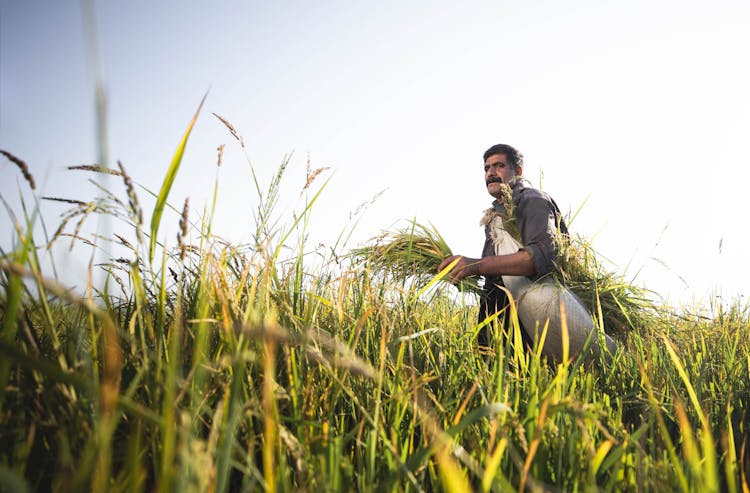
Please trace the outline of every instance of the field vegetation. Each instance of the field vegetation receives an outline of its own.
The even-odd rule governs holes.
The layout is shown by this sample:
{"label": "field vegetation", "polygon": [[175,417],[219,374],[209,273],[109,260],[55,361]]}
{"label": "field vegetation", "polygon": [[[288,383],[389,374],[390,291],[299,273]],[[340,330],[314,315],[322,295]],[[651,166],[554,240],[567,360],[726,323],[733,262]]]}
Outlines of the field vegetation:
{"label": "field vegetation", "polygon": [[[147,225],[138,194],[144,192],[123,167],[73,169],[95,179],[109,173],[111,186],[92,200],[47,197],[71,207],[52,234],[36,236],[39,208],[50,202],[39,197],[16,216],[12,247],[0,259],[0,491],[313,491],[749,491],[750,307],[740,302],[666,310],[655,303],[620,306],[632,322],[630,330],[615,330],[620,349],[609,360],[586,362],[572,357],[556,363],[542,357],[540,348],[524,350],[515,313],[498,314],[511,320],[509,334],[493,329],[494,349],[489,353],[477,351],[476,297],[434,280],[427,266],[393,276],[345,250],[346,230],[334,245],[312,248],[305,242],[315,202],[325,188],[316,170],[309,170],[300,208],[288,217],[277,216],[280,186],[288,166],[285,160],[267,185],[253,175],[257,201],[254,236],[244,245],[228,244],[211,229],[218,193],[200,216],[192,212],[188,201],[168,196],[192,127],[191,123],[174,157]],[[89,281],[85,292],[70,291],[40,259],[40,251],[59,241],[73,241],[77,250],[111,244],[120,253],[97,268],[108,272],[104,286]],[[85,236],[82,226],[91,215],[110,218],[112,237]],[[158,233],[162,221],[180,223],[175,241],[162,243]],[[26,162],[5,151],[3,156],[18,166],[34,188]],[[243,142],[229,122],[220,119],[242,148]],[[431,248],[414,241],[414,250]]]}

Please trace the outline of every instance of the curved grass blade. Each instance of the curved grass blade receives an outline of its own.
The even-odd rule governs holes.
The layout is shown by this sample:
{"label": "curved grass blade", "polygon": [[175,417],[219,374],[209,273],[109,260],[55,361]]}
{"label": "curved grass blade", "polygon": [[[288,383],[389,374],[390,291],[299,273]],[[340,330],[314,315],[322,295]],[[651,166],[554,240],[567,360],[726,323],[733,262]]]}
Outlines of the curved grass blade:
{"label": "curved grass blade", "polygon": [[155,248],[157,240],[157,236],[162,214],[171,188],[180,165],[188,139],[208,94],[207,92],[203,97],[176,151],[163,182],[159,193],[157,197],[157,201],[153,211],[150,229],[149,262],[152,263]]}

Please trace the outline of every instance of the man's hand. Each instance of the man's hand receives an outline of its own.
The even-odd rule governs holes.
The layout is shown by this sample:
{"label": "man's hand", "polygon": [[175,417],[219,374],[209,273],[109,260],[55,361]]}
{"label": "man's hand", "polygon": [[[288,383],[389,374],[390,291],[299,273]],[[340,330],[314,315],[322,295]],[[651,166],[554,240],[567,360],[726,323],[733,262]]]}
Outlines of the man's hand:
{"label": "man's hand", "polygon": [[470,258],[458,255],[451,256],[442,260],[438,272],[442,271],[445,268],[452,262],[457,259],[459,260],[447,276],[448,280],[455,283],[460,281],[466,277],[477,276],[503,276],[507,275],[516,276],[531,276],[535,275],[535,270],[531,255],[527,250],[521,250],[516,253],[505,255],[488,256],[481,259]]}
{"label": "man's hand", "polygon": [[469,258],[458,255],[453,255],[442,260],[437,272],[439,272],[446,268],[450,264],[458,258],[458,261],[447,275],[448,278],[451,282],[456,283],[467,277],[480,275],[479,266],[481,259]]}

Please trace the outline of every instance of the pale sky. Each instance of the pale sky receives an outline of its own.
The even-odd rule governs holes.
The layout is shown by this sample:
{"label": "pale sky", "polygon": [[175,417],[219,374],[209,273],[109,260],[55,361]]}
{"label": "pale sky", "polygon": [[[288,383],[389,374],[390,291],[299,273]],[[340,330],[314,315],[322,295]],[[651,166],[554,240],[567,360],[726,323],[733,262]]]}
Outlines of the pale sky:
{"label": "pale sky", "polygon": [[[747,298],[747,210],[744,191],[750,159],[746,150],[750,127],[750,6],[747,0],[677,1],[314,2],[132,1],[97,2],[98,34],[108,105],[110,166],[120,159],[134,179],[157,192],[179,141],[203,94],[210,89],[169,200],[179,207],[188,195],[195,214],[209,200],[216,171],[216,147],[228,144],[219,176],[220,195],[215,232],[237,243],[249,241],[256,204],[249,169],[235,141],[211,112],[227,118],[244,138],[250,159],[265,184],[286,154],[292,153],[282,206],[297,211],[308,156],[314,168],[328,166],[331,179],[313,213],[310,244],[332,244],[359,204],[386,190],[365,212],[350,247],[412,218],[433,223],[456,253],[479,256],[484,237],[477,221],[491,201],[484,187],[481,154],[497,142],[515,145],[526,157],[525,175],[553,196],[565,212],[584,206],[570,229],[593,240],[596,249],[630,277],[677,303],[706,302],[717,295],[726,301]],[[94,193],[84,174],[64,170],[66,166],[96,162],[93,78],[88,58],[81,1],[0,0],[0,147],[26,160],[37,180],[38,194],[88,200]],[[0,162],[0,193],[16,205],[21,174],[4,157]],[[81,246],[63,260],[72,272],[83,273],[90,252]],[[172,239],[177,229],[177,216],[166,214],[160,236]],[[53,230],[63,206],[46,202],[47,219]],[[5,215],[0,220],[3,248],[10,246],[12,230]]]}

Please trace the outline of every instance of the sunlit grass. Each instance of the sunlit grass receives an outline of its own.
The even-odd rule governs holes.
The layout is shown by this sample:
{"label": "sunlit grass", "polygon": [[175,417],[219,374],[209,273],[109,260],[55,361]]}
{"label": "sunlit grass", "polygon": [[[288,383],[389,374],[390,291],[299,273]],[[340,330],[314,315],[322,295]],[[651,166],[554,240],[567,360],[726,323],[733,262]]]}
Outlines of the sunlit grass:
{"label": "sunlit grass", "polygon": [[[517,331],[493,330],[494,354],[476,352],[476,308],[470,296],[456,297],[452,287],[435,285],[428,296],[419,296],[448,247],[436,231],[418,225],[391,236],[401,242],[395,255],[408,270],[384,277],[376,265],[346,262],[348,252],[311,248],[304,242],[316,199],[324,190],[312,171],[299,210],[288,219],[275,215],[280,184],[288,170],[285,158],[267,187],[255,179],[258,203],[254,236],[248,244],[230,245],[212,232],[214,202],[203,217],[190,216],[187,206],[177,241],[160,245],[154,241],[159,221],[180,221],[178,215],[162,214],[145,232],[135,185],[122,166],[113,172],[123,183],[90,200],[76,200],[55,237],[69,234],[76,252],[96,243],[78,223],[92,213],[112,216],[116,242],[124,253],[104,266],[109,274],[107,291],[70,292],[43,271],[36,252],[46,244],[33,237],[35,215],[24,212],[15,244],[0,260],[2,330],[0,347],[0,484],[42,491],[468,491],[590,491],[741,491],[748,488],[748,406],[750,399],[750,307],[741,303],[713,307],[711,318],[690,314],[690,307],[641,315],[630,304],[617,307],[631,318],[621,346],[608,366],[594,367],[577,360],[554,363],[524,348]],[[589,291],[604,299],[604,285]],[[308,263],[311,250],[322,260]],[[222,119],[242,146],[235,129]]]}

